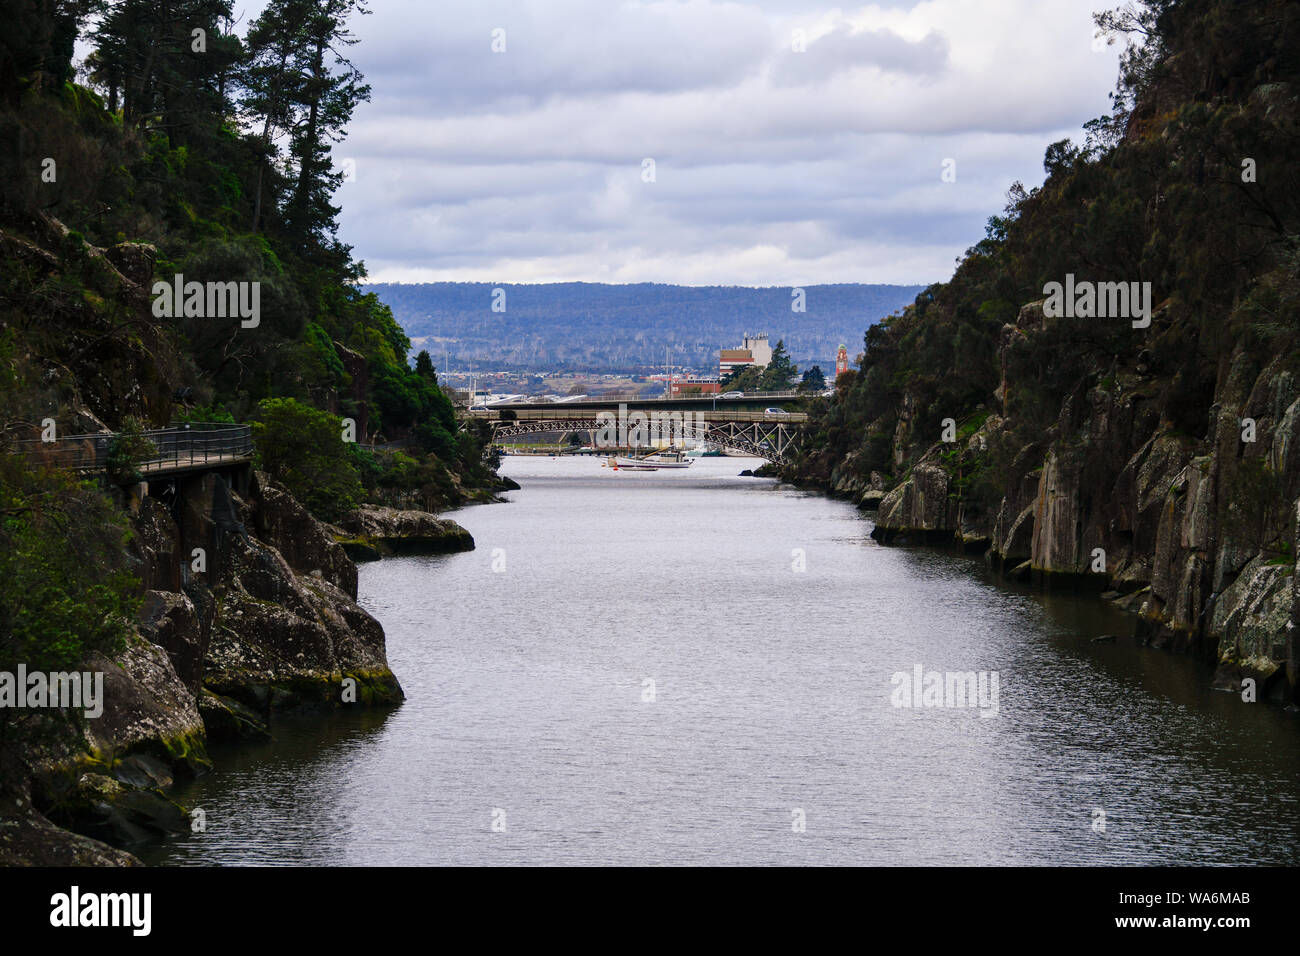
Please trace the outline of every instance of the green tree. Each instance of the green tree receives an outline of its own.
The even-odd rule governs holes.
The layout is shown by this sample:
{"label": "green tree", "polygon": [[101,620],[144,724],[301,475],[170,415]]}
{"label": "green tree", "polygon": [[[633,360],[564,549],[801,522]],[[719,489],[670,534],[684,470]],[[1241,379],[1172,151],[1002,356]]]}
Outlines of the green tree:
{"label": "green tree", "polygon": [[227,410],[224,404],[218,402],[213,404],[197,405],[173,414],[173,421],[180,423],[212,423],[235,424],[237,419]]}
{"label": "green tree", "polygon": [[3,28],[0,32],[0,96],[6,104],[16,104],[24,88],[59,90],[72,74],[71,63],[82,23],[98,4],[95,0],[27,0],[5,5]]}
{"label": "green tree", "polygon": [[110,442],[107,452],[107,474],[114,483],[120,486],[130,485],[142,480],[140,464],[157,454],[157,448],[151,440],[145,436],[143,427],[137,419],[130,417],[125,420],[117,435]]}
{"label": "green tree", "polygon": [[132,632],[132,618],[138,603],[138,582],[128,570],[125,549],[129,534],[125,516],[111,501],[88,484],[79,484],[70,474],[54,469],[32,466],[16,455],[0,455],[0,671],[20,660],[37,669],[62,669],[76,665],[89,650],[117,651]]}
{"label": "green tree", "polygon": [[114,108],[120,91],[125,122],[165,135],[171,148],[210,142],[217,128],[233,108],[227,82],[242,56],[241,42],[231,34],[232,12],[230,0],[122,0],[109,6],[94,32],[93,77],[105,86]]}
{"label": "green tree", "polygon": [[364,491],[349,443],[343,441],[343,419],[288,398],[271,398],[259,402],[260,420],[252,424],[256,451],[257,465],[282,484],[318,518],[332,522],[355,508],[362,499]]}
{"label": "green tree", "polygon": [[720,382],[720,392],[735,391],[751,391],[759,388],[762,376],[762,370],[752,366],[741,366],[732,370],[730,374]]}
{"label": "green tree", "polygon": [[[289,68],[305,42],[304,28],[313,5],[312,0],[272,0],[250,26],[246,39],[247,53],[240,79],[245,92],[242,104],[245,116],[254,124],[260,125],[252,229],[258,230],[262,222],[263,198],[267,191],[265,182],[277,156],[275,138],[291,129],[296,121],[295,105],[304,99],[304,77],[300,70]],[[278,185],[271,189],[273,195],[279,193]]]}
{"label": "green tree", "polygon": [[825,389],[826,385],[825,376],[820,366],[815,366],[805,371],[799,386],[799,391],[814,392],[819,392]]}
{"label": "green tree", "polygon": [[436,387],[438,383],[436,371],[431,358],[427,350],[421,350],[417,355],[415,365],[415,371],[418,376]]}
{"label": "green tree", "polygon": [[297,49],[288,66],[296,76],[295,121],[289,132],[289,153],[298,170],[284,211],[287,233],[297,238],[305,252],[333,246],[339,208],[331,204],[330,196],[342,181],[343,173],[331,169],[330,144],[339,140],[357,104],[369,100],[370,90],[359,71],[341,52],[357,42],[347,25],[352,14],[368,14],[364,0],[318,0],[302,23],[303,45]]}
{"label": "green tree", "polygon": [[338,383],[344,381],[346,377],[346,373],[333,342],[325,331],[315,323],[308,323],[305,332],[305,338],[319,358],[322,370],[327,380],[332,383]]}
{"label": "green tree", "polygon": [[763,370],[759,384],[760,389],[766,391],[787,390],[793,388],[798,372],[797,368],[792,362],[782,340],[778,340],[772,354],[771,360]]}

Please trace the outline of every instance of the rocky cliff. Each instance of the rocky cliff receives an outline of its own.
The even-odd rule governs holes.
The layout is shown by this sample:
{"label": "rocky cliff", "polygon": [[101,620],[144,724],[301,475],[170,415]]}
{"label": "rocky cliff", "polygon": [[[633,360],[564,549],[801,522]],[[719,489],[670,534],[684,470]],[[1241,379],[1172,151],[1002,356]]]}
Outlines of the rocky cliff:
{"label": "rocky cliff", "polygon": [[[88,10],[30,4],[0,47],[0,273],[0,663],[5,699],[0,712],[0,862],[91,863],[131,862],[90,837],[122,844],[189,825],[166,792],[176,779],[208,769],[208,740],[267,736],[280,712],[394,704],[403,693],[387,662],[383,629],[357,603],[357,568],[338,539],[373,550],[472,548],[468,534],[451,522],[369,508],[350,533],[326,527],[363,501],[413,502],[428,508],[490,498],[501,488],[486,426],[460,423],[427,352],[416,353],[384,303],[356,287],[364,268],[335,237],[337,208],[317,202],[307,223],[283,213],[304,207],[247,161],[249,141],[230,121],[244,109],[225,65],[196,86],[213,94],[189,99],[185,118],[159,125],[152,106],[103,97],[75,80],[71,49],[106,36]],[[176,473],[142,482],[135,465],[152,455],[143,429],[179,422],[249,422],[257,467],[175,461]],[[62,674],[74,667],[103,676],[104,713],[14,700],[15,673]],[[140,37],[152,49],[171,49],[174,30],[154,22]],[[162,55],[141,89],[178,89],[176,75],[161,81]],[[155,293],[156,278],[184,286],[185,306]],[[296,187],[323,198],[337,183],[300,179]],[[346,125],[352,106],[336,104],[336,129]]]}
{"label": "rocky cliff", "polygon": [[[884,542],[942,543],[984,553],[1009,575],[1107,592],[1140,615],[1139,636],[1155,644],[1200,652],[1217,662],[1216,686],[1239,688],[1242,677],[1256,679],[1262,697],[1294,701],[1298,674],[1293,622],[1300,617],[1296,556],[1300,554],[1300,397],[1291,356],[1278,356],[1262,365],[1241,347],[1227,356],[1214,383],[1203,438],[1185,434],[1158,412],[1171,373],[1142,352],[1130,363],[1115,355],[1067,397],[1054,424],[1038,440],[1024,441],[1005,415],[980,410],[949,440],[918,447],[899,480],[883,493],[880,473],[865,481],[848,462],[834,472],[827,485],[836,493],[878,509],[873,536]],[[1037,302],[1026,305],[1000,338],[1001,366],[1015,364],[1008,353],[1052,333]],[[996,508],[985,508],[970,491],[972,479],[994,481],[1001,494]],[[995,447],[1005,449],[999,474],[988,475]],[[989,405],[1017,386],[1004,377]]]}
{"label": "rocky cliff", "polygon": [[1261,698],[1296,700],[1297,559],[1300,551],[1300,200],[1293,157],[1300,124],[1300,57],[1296,57],[1295,6],[1270,0],[1250,5],[1198,0],[1130,7],[1097,16],[1099,30],[1125,45],[1113,113],[1087,123],[1081,143],[1065,139],[1046,148],[1042,187],[1011,186],[1005,210],[989,218],[985,236],[962,256],[951,280],[928,288],[910,307],[867,330],[858,368],[839,377],[833,399],[814,408],[801,455],[787,475],[878,508],[875,536],[882,541],[942,543],[985,554],[1004,572],[1047,585],[1093,588],[1137,612],[1141,639],[1202,654],[1216,664],[1216,685],[1237,689],[1253,678]]}
{"label": "rocky cliff", "polygon": [[334,536],[353,560],[374,560],[387,555],[433,554],[472,550],[475,544],[469,533],[453,521],[438,518],[428,512],[387,508],[365,504],[343,518]]}
{"label": "rocky cliff", "polygon": [[[131,557],[145,593],[136,637],[118,658],[86,660],[84,668],[106,674],[104,715],[85,721],[80,739],[64,738],[28,753],[29,782],[12,790],[0,829],[0,863],[131,863],[134,859],[86,836],[122,845],[157,834],[188,829],[188,817],[165,794],[175,779],[209,770],[206,741],[267,737],[278,712],[392,705],[403,699],[402,688],[387,664],[383,627],[357,604],[357,569],[330,531],[264,473],[207,474],[186,480],[160,483],[135,499]],[[355,519],[368,529],[419,525],[374,509]],[[472,538],[452,522],[432,519],[440,532],[472,547]],[[225,499],[232,505],[236,523],[216,521]]]}

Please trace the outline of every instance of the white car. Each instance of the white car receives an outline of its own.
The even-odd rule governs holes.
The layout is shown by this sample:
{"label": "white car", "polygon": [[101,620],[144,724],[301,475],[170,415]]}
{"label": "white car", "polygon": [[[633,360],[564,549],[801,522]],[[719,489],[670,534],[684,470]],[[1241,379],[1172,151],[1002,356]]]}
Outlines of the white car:
{"label": "white car", "polygon": [[764,410],[765,415],[766,414],[785,415],[789,413],[783,409],[774,407],[769,407]]}
{"label": "white car", "polygon": [[721,398],[738,398],[743,397],[743,391],[729,391],[718,396]]}

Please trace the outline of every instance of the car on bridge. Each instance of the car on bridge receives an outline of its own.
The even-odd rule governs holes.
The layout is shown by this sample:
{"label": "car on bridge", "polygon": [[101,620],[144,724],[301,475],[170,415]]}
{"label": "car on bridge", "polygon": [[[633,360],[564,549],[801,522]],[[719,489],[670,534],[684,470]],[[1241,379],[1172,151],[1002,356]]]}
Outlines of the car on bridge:
{"label": "car on bridge", "polygon": [[790,413],[781,408],[774,407],[770,407],[763,410],[765,414],[785,415]]}
{"label": "car on bridge", "polygon": [[730,391],[717,396],[720,398],[738,398],[743,397],[743,391]]}

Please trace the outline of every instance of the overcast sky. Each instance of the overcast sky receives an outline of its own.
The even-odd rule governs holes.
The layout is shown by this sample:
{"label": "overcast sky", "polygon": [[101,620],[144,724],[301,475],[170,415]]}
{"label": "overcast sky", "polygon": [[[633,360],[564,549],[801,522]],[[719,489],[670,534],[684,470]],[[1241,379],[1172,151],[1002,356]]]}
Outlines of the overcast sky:
{"label": "overcast sky", "polygon": [[[956,257],[981,237],[987,216],[1001,211],[1010,183],[1041,184],[1043,149],[1107,110],[1119,49],[1095,49],[1091,15],[1105,0],[936,0],[841,6],[795,0],[636,2],[604,0],[371,0],[372,15],[357,19],[352,57],[373,87],[335,156],[355,160],[356,178],[341,189],[342,237],[368,265],[371,281],[656,281],[687,284],[796,285],[831,282],[925,283],[950,277]],[[955,160],[956,182],[941,180],[945,159]],[[493,31],[504,30],[505,52],[493,52]],[[645,182],[646,159],[654,161],[654,182]],[[799,30],[807,49],[794,51]]]}

